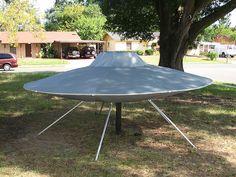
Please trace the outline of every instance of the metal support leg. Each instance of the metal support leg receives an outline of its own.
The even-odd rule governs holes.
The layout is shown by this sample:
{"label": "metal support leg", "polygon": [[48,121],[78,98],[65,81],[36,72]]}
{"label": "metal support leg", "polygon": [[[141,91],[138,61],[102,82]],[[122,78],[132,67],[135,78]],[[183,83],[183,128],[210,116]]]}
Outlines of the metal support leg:
{"label": "metal support leg", "polygon": [[95,159],[97,162],[101,148],[105,134],[106,130],[109,120],[112,109],[112,102],[110,105],[108,114],[106,120],[102,134],[99,145],[97,151]]}
{"label": "metal support leg", "polygon": [[181,130],[168,118],[160,109],[152,100],[148,100],[151,105],[158,111],[165,120],[173,126],[174,126],[175,129],[187,140],[189,144],[191,144],[192,147],[196,149],[197,149],[195,145],[191,142]]}
{"label": "metal support leg", "polygon": [[100,107],[99,115],[100,115],[103,109],[105,102],[102,102],[101,109]]}
{"label": "metal support leg", "polygon": [[63,115],[59,118],[44,129],[40,132],[39,131],[38,136],[45,132],[45,131],[55,124],[63,118],[68,114],[71,112],[83,103],[83,101],[82,101],[76,105],[71,109],[68,111]]}
{"label": "metal support leg", "polygon": [[122,108],[122,104],[120,103],[116,103],[116,125],[115,123],[116,129],[116,134],[120,134],[121,132],[121,122]]}

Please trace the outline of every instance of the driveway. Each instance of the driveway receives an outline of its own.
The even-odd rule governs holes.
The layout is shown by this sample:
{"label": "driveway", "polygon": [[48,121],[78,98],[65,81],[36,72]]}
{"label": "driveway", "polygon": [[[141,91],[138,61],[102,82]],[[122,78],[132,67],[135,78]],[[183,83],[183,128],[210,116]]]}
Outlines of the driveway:
{"label": "driveway", "polygon": [[[21,67],[15,68],[11,71],[9,71],[13,73],[18,72],[62,72],[67,71],[78,68],[89,66],[94,60],[95,59],[82,59],[78,60],[68,60],[69,64],[65,65],[56,65],[46,66],[48,65],[43,66],[27,67],[28,68]],[[3,71],[1,69],[0,73],[5,71]]]}
{"label": "driveway", "polygon": [[184,66],[185,72],[187,72],[198,75],[208,77],[214,80],[215,81],[219,81],[223,82],[232,83],[236,84],[236,64],[187,64],[185,65]]}

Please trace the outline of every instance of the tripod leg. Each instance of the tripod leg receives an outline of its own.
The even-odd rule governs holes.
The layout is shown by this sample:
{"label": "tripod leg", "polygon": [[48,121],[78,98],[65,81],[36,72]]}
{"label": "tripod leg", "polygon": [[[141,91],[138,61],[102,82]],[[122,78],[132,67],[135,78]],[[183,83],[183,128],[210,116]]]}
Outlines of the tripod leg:
{"label": "tripod leg", "polygon": [[103,102],[99,112],[99,116],[100,115],[103,109],[105,103]]}
{"label": "tripod leg", "polygon": [[184,137],[193,148],[197,149],[195,145],[191,142],[183,132],[170,120],[160,109],[152,100],[148,100],[151,105],[158,111],[165,120],[173,126],[174,126],[175,129]]}
{"label": "tripod leg", "polygon": [[102,134],[99,145],[97,151],[95,159],[96,162],[98,159],[101,148],[105,134],[106,130],[109,120],[112,109],[112,102],[110,105],[108,114],[106,120]]}
{"label": "tripod leg", "polygon": [[47,130],[59,121],[63,118],[68,114],[73,111],[73,110],[79,106],[84,102],[82,101],[76,105],[71,109],[68,111],[63,115],[59,118],[44,129],[40,132],[39,131],[38,136],[45,132]]}

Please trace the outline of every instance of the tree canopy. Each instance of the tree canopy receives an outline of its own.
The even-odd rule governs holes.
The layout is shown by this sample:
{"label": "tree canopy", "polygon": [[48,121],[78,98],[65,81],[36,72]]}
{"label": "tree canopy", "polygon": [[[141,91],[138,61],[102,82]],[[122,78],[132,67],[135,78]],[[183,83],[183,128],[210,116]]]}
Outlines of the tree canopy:
{"label": "tree canopy", "polygon": [[84,4],[84,5],[91,4],[97,2],[97,0],[55,0],[55,6],[60,6],[70,4],[77,4],[75,3],[79,4],[77,3]]}
{"label": "tree canopy", "polygon": [[91,39],[98,40],[102,38],[104,31],[104,26],[106,21],[106,17],[102,14],[100,7],[96,4],[83,5],[79,3],[68,3],[70,4],[62,5],[57,5],[48,12],[46,16],[47,20],[46,24],[45,25],[46,30],[51,31],[76,31],[82,39]]}
{"label": "tree canopy", "polygon": [[226,37],[232,42],[236,40],[236,32],[235,28],[231,27],[230,26],[230,14],[229,14],[218,20],[218,22],[210,26],[203,30],[203,32],[199,34],[198,39],[198,40],[211,42],[215,40],[218,37]]}
{"label": "tree canopy", "polygon": [[224,36],[228,38],[230,42],[231,41],[235,41],[236,39],[236,30],[233,28],[227,27],[223,25],[213,25],[207,28],[200,34],[198,38],[200,39],[198,40],[212,42],[218,37],[224,37]]}
{"label": "tree canopy", "polygon": [[35,9],[32,4],[30,4],[29,0],[13,0],[12,2],[8,4],[4,10],[0,12],[0,30],[2,31],[6,31],[10,33],[8,36],[11,43],[17,43],[16,34],[17,31],[33,31],[38,32],[43,30],[43,29],[42,25],[41,25]]}
{"label": "tree canopy", "polygon": [[133,37],[145,39],[150,39],[153,31],[160,30],[160,38],[159,42],[160,46],[160,61],[159,65],[176,69],[183,70],[183,57],[187,51],[188,47],[204,29],[212,24],[219,19],[223,17],[236,7],[236,0],[150,0],[146,1],[140,0],[131,0],[127,1],[123,0],[100,0],[103,11],[107,17],[107,24],[109,29],[120,34],[127,38]]}

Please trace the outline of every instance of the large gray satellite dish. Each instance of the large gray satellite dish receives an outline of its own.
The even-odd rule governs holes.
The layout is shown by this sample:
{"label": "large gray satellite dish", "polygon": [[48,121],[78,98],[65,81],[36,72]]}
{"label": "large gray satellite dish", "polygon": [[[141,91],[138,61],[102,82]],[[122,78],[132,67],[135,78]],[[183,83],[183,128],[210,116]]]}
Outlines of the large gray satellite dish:
{"label": "large gray satellite dish", "polygon": [[75,99],[86,101],[118,102],[128,102],[144,100],[162,97],[186,91],[202,88],[210,84],[212,80],[202,77],[168,68],[150,65],[145,63],[137,54],[129,52],[107,52],[99,55],[97,58],[90,66],[73,70],[36,81],[25,84],[24,87],[27,90],[54,95]]}
{"label": "large gray satellite dish", "polygon": [[[148,100],[161,115],[180,132],[189,143],[194,147],[195,147],[191,142],[176,126],[154,103],[151,99],[154,99],[168,96],[186,91],[203,88],[211,84],[212,80],[207,78],[183,72],[168,68],[146,64],[137,54],[130,52],[105,52],[100,54],[90,66],[73,70],[63,73],[62,73],[36,81],[31,82],[24,85],[24,89],[31,91],[53,95],[85,101],[99,101],[103,102],[116,103],[117,112],[116,117],[116,129],[119,134],[121,127],[121,102],[131,102],[135,101]],[[97,160],[100,150],[111,111],[111,107],[110,105],[109,113],[107,117],[102,136],[97,153],[96,158]],[[42,133],[82,103],[80,103],[73,108],[41,132]]]}

